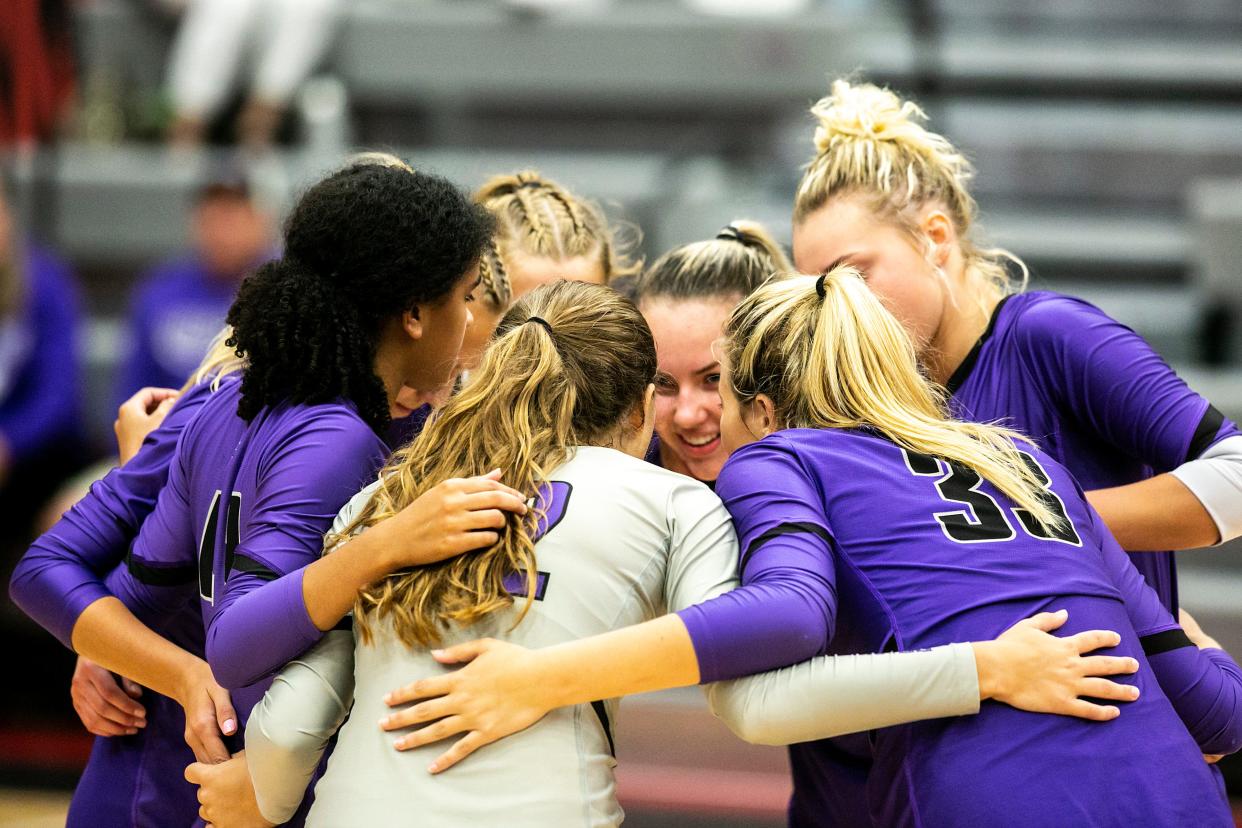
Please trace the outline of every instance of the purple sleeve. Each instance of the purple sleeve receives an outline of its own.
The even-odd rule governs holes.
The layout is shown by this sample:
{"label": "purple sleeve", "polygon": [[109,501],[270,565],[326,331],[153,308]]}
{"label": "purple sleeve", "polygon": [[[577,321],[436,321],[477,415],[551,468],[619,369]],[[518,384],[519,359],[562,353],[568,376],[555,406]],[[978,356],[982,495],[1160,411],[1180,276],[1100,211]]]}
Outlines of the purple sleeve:
{"label": "purple sleeve", "polygon": [[1033,305],[1024,313],[1018,336],[1039,383],[1046,387],[1060,409],[1118,449],[1164,473],[1196,458],[1217,441],[1239,434],[1237,426],[1222,416],[1207,400],[1192,390],[1138,334],[1082,300],[1061,296]]}
{"label": "purple sleeve", "polygon": [[1105,565],[1124,598],[1127,611],[1138,635],[1142,647],[1161,688],[1204,753],[1216,754],[1232,753],[1242,748],[1242,670],[1227,653],[1216,649],[1201,650],[1192,643],[1107,530],[1098,515],[1091,510],[1094,534],[1099,538]]}
{"label": "purple sleeve", "polygon": [[29,361],[23,366],[11,394],[0,408],[0,434],[4,435],[15,460],[22,461],[35,457],[53,441],[75,433],[79,427],[78,368],[79,300],[72,276],[67,267],[47,254],[36,251],[29,256],[31,300],[30,320],[34,338]]}
{"label": "purple sleeve", "polygon": [[726,464],[715,487],[733,518],[741,552],[739,567],[742,587],[679,612],[689,632],[699,661],[701,680],[706,683],[748,675],[797,663],[823,653],[832,637],[836,610],[836,589],[832,539],[816,485],[787,444],[772,436],[740,450]]}
{"label": "purple sleeve", "polygon": [[104,576],[124,561],[130,545],[155,506],[158,496],[168,480],[170,467],[181,432],[211,393],[208,384],[192,387],[174,406],[160,427],[147,437],[138,453],[123,467],[111,471],[91,489],[52,529],[36,540],[16,567],[9,587],[12,601],[69,647],[73,626],[81,612],[97,599],[113,593],[104,583]]}
{"label": "purple sleeve", "polygon": [[343,504],[372,480],[387,456],[383,442],[357,418],[343,414],[319,417],[282,441],[262,466],[254,502],[246,507],[245,526],[234,556],[235,566],[226,583],[207,632],[207,658],[219,683],[227,688],[245,687],[272,673],[316,642],[323,634],[309,618],[302,591],[302,570],[321,556],[324,536]]}

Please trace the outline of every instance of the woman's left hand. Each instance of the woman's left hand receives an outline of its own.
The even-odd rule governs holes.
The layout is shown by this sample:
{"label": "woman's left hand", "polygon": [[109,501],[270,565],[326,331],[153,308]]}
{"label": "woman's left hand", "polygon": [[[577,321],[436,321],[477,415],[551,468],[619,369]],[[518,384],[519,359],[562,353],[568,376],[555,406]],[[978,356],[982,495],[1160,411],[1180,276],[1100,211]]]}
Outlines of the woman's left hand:
{"label": "woman's left hand", "polygon": [[208,828],[270,828],[274,824],[264,819],[259,811],[245,756],[245,751],[241,751],[225,762],[213,765],[197,762],[188,766],[185,771],[186,780],[198,786],[199,816],[208,824]]}
{"label": "woman's left hand", "polygon": [[443,664],[470,663],[454,673],[417,681],[388,694],[384,700],[391,707],[417,702],[382,719],[380,725],[383,730],[391,731],[434,722],[398,738],[393,745],[399,750],[407,750],[440,741],[458,734],[466,734],[429,766],[429,772],[438,773],[452,766],[479,748],[530,726],[559,704],[554,697],[555,683],[541,675],[539,651],[492,639],[481,639],[432,653]]}

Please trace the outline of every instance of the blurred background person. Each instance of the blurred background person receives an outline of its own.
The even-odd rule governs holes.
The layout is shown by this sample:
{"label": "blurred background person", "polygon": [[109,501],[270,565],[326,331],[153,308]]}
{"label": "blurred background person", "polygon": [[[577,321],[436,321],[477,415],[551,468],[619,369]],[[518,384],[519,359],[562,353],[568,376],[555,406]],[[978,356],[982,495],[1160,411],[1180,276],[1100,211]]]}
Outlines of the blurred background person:
{"label": "blurred background person", "polygon": [[337,0],[187,0],[184,15],[172,47],[168,71],[168,82],[174,114],[169,136],[174,145],[190,147],[202,144],[213,119],[220,115],[240,81],[244,101],[236,123],[236,139],[251,149],[267,149],[275,139],[287,107],[300,86],[320,61],[329,45],[336,22]]}
{"label": "blurred background person", "polygon": [[24,544],[33,511],[60,481],[83,461],[83,444],[80,420],[78,337],[80,311],[77,286],[67,265],[52,253],[22,238],[4,195],[0,191],[0,518],[3,522],[6,571],[12,543]]}
{"label": "blurred background person", "polygon": [[0,6],[0,148],[7,146],[28,148],[53,136],[73,95],[75,84],[75,74],[70,3],[65,0],[5,0]]}
{"label": "blurred background person", "polygon": [[242,176],[222,175],[199,190],[190,215],[192,250],[151,270],[136,287],[127,322],[128,351],[120,367],[114,397],[117,403],[146,386],[177,388],[194,369],[211,340],[220,329],[241,281],[275,252],[272,218],[257,202]]}

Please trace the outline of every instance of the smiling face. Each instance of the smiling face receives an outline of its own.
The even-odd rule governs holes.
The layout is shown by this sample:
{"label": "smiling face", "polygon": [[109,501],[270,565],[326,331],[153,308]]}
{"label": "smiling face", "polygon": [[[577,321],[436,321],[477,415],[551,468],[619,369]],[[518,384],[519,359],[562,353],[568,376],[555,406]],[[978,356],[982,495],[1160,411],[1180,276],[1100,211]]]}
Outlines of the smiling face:
{"label": "smiling face", "polygon": [[655,339],[659,372],[655,399],[655,429],[661,440],[661,461],[665,467],[702,480],[715,480],[727,456],[720,439],[720,422],[719,365],[711,345],[719,338],[724,321],[740,297],[678,299],[659,297],[644,299],[641,308]]}
{"label": "smiling face", "polygon": [[810,214],[793,229],[793,249],[796,267],[801,273],[814,274],[827,272],[840,263],[851,265],[862,273],[868,286],[911,335],[920,354],[924,353],[939,333],[949,295],[945,281],[902,229],[876,219],[857,198],[836,198]]}

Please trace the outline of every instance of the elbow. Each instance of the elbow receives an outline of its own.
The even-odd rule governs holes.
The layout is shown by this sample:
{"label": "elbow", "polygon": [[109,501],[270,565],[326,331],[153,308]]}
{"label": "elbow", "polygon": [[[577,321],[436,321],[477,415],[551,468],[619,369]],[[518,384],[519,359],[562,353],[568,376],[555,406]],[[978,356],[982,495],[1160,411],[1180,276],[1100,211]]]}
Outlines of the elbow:
{"label": "elbow", "polygon": [[1242,715],[1232,715],[1228,722],[1213,733],[1205,735],[1196,734],[1196,740],[1202,752],[1209,755],[1227,755],[1235,753],[1242,749]]}
{"label": "elbow", "polygon": [[758,706],[750,701],[752,692],[743,681],[718,682],[708,687],[708,701],[711,712],[738,738],[750,744],[772,746],[783,746],[788,744],[766,720]]}
{"label": "elbow", "polygon": [[222,687],[232,692],[253,684],[263,678],[265,674],[255,672],[244,660],[236,655],[244,650],[226,634],[222,634],[219,625],[209,632],[205,649],[205,656],[216,682]]}

